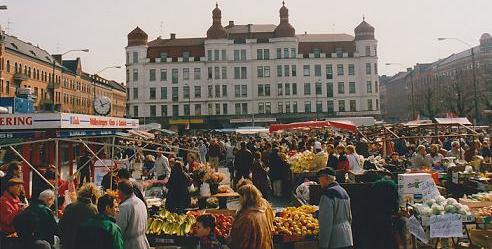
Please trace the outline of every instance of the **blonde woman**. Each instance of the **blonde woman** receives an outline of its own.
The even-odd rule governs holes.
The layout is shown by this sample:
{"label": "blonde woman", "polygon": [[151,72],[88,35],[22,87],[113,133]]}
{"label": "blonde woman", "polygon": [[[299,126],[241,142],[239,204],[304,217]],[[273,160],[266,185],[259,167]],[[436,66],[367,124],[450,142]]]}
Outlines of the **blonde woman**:
{"label": "blonde woman", "polygon": [[241,207],[232,226],[231,235],[231,248],[238,249],[271,249],[273,244],[271,227],[268,221],[266,210],[263,206],[263,200],[260,192],[257,188],[250,184],[247,184],[239,188],[238,192],[240,196],[240,203]]}

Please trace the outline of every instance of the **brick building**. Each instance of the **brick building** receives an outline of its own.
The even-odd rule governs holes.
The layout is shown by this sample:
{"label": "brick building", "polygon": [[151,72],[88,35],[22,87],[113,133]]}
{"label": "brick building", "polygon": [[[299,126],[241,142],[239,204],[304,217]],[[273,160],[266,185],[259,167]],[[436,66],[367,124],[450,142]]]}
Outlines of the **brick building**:
{"label": "brick building", "polygon": [[[400,73],[381,81],[385,90],[385,110],[383,114],[388,121],[407,121],[413,119],[413,109],[415,114],[431,118],[449,114],[469,117],[471,121],[475,118],[474,101],[477,100],[479,113],[483,115],[485,110],[492,110],[492,37],[486,33],[481,36],[479,45],[469,49],[431,63],[417,64],[406,72]],[[472,60],[475,61],[476,86],[477,98],[475,98],[475,89],[474,85]],[[412,103],[412,87],[414,99]],[[484,119],[480,117],[483,123]]]}
{"label": "brick building", "polygon": [[280,24],[255,24],[239,25],[231,21],[223,28],[221,20],[221,11],[217,6],[212,12],[212,24],[206,33],[206,37],[194,38],[178,38],[172,33],[168,39],[160,37],[149,42],[147,34],[138,27],[129,33],[126,54],[128,105],[129,116],[164,125],[187,124],[188,118],[197,123],[206,123],[210,127],[226,127],[273,122],[284,122],[310,120],[332,117],[357,116],[376,116],[380,115],[377,68],[377,42],[374,28],[364,20],[354,30],[355,36],[347,34],[296,34],[295,29],[289,21],[289,11],[285,5],[280,8]]}
{"label": "brick building", "polygon": [[[104,79],[98,76],[86,73],[82,70],[80,58],[72,60],[62,60],[61,55],[52,55],[43,49],[28,42],[23,41],[14,36],[2,32],[0,43],[0,97],[14,97],[20,89],[30,91],[35,97],[34,109],[38,112],[51,110],[52,103],[52,87],[55,87],[55,110],[61,112],[87,114],[94,114],[93,102],[94,90],[94,85],[96,96],[102,95],[108,97],[112,101],[111,116],[122,117],[125,115],[126,96],[126,89],[122,84]],[[55,80],[55,84],[52,83],[53,67],[55,70],[54,76]]]}

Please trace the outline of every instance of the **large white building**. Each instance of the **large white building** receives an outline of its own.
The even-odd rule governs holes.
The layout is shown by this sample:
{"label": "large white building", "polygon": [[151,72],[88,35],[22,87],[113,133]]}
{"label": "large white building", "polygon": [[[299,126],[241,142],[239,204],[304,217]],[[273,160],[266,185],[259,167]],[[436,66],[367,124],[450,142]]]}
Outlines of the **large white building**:
{"label": "large white building", "polygon": [[158,122],[166,126],[170,124],[184,124],[191,120],[192,126],[203,121],[208,127],[224,127],[244,125],[254,120],[258,123],[275,121],[284,122],[319,119],[331,117],[350,116],[376,116],[380,114],[379,103],[377,64],[377,42],[374,36],[374,28],[364,20],[355,28],[355,37],[347,34],[295,34],[295,30],[289,22],[287,8],[283,5],[280,10],[280,25],[255,25],[257,24],[237,25],[232,21],[224,28],[221,23],[221,10],[217,7],[212,11],[213,22],[205,38],[178,38],[172,33],[168,39],[159,38],[149,41],[146,33],[138,27],[128,34],[128,45],[126,49],[128,108],[127,112],[130,117],[144,119],[147,123]]}

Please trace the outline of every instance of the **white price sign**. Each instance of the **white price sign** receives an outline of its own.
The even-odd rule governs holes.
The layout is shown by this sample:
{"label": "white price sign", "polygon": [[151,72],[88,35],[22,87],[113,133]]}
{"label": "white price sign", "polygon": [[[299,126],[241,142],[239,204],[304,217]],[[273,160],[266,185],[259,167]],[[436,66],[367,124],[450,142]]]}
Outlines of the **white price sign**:
{"label": "white price sign", "polygon": [[422,226],[418,220],[413,216],[411,216],[408,220],[408,226],[409,232],[413,235],[418,239],[426,244],[428,243],[428,239],[426,234]]}
{"label": "white price sign", "polygon": [[430,217],[430,238],[444,238],[463,237],[463,231],[461,215],[455,214],[446,214],[442,215],[436,215]]}

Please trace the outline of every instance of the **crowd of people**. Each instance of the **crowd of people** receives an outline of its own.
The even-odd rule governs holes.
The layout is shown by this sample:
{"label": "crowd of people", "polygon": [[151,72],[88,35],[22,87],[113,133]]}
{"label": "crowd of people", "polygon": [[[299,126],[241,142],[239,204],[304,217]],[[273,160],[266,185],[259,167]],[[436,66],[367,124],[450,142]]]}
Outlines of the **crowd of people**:
{"label": "crowd of people", "polygon": [[[175,137],[158,136],[152,142],[140,141],[121,142],[122,149],[116,150],[116,157],[128,161],[123,168],[111,170],[104,176],[101,184],[103,191],[117,189],[117,195],[102,191],[92,183],[90,178],[93,161],[86,152],[76,161],[80,175],[78,182],[58,180],[53,169],[48,169],[43,175],[48,181],[34,191],[29,203],[24,195],[21,164],[14,161],[1,168],[5,173],[1,180],[0,217],[0,229],[3,244],[5,238],[15,233],[18,239],[11,243],[11,248],[53,248],[60,243],[63,249],[94,248],[150,248],[145,234],[147,225],[147,205],[144,198],[144,188],[137,179],[152,179],[163,182],[167,189],[165,208],[170,211],[180,213],[190,206],[189,186],[193,183],[192,172],[205,162],[216,171],[221,167],[228,168],[232,185],[240,197],[240,208],[236,216],[228,242],[231,248],[272,248],[272,236],[273,212],[269,202],[278,198],[289,198],[293,187],[292,175],[288,159],[295,154],[308,150],[314,152],[313,168],[318,170],[318,180],[322,188],[319,213],[320,231],[319,240],[320,248],[348,248],[352,246],[350,199],[347,193],[336,181],[343,181],[338,173],[357,172],[368,167],[362,159],[387,154],[385,168],[419,169],[425,166],[440,167],[445,157],[450,157],[470,161],[480,158],[483,164],[491,164],[490,134],[483,134],[472,139],[446,136],[440,139],[394,140],[386,144],[369,142],[361,136],[350,133],[341,133],[330,130],[318,130],[309,132],[290,132],[261,136],[248,136],[207,133]],[[205,216],[198,219],[198,233],[202,248],[222,248],[213,233],[215,224],[212,216]],[[78,189],[74,202],[67,205],[66,191]],[[53,192],[55,184],[59,186],[58,193]],[[58,207],[53,207],[55,202],[59,203]]]}

